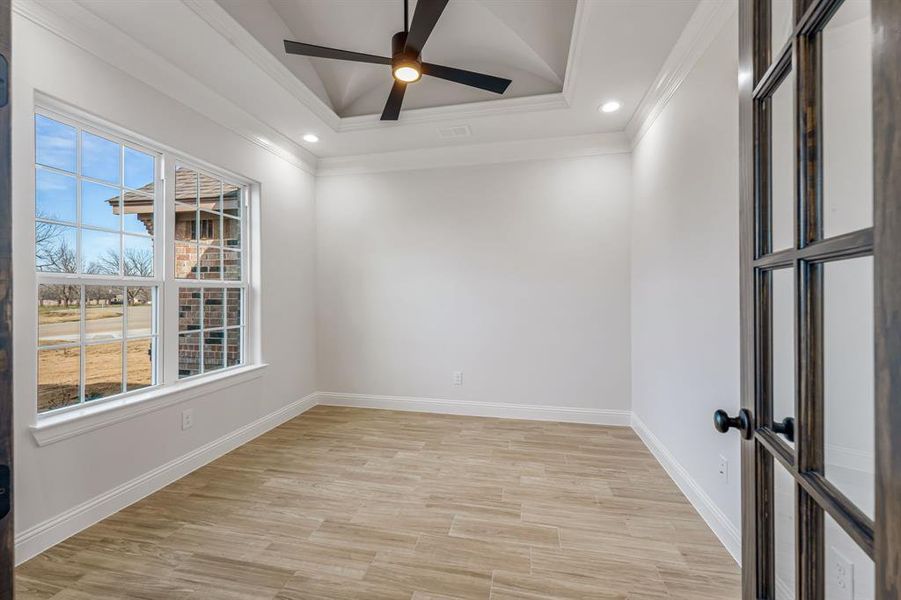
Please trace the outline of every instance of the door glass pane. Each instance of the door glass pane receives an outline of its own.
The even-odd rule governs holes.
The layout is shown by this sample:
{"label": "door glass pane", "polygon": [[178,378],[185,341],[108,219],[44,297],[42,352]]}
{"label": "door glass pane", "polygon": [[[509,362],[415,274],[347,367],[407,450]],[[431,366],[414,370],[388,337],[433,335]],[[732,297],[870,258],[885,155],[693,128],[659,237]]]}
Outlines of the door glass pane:
{"label": "door glass pane", "polygon": [[846,0],[826,26],[822,34],[823,167],[823,234],[828,237],[872,226],[873,220],[872,80],[870,0]]}
{"label": "door glass pane", "polygon": [[796,487],[792,476],[781,464],[774,460],[774,561],[776,600],[783,600],[795,599],[795,501]]}
{"label": "door glass pane", "polygon": [[824,333],[825,472],[828,479],[873,519],[874,513],[874,339],[873,257],[853,259],[826,263],[824,277],[823,325]]}
{"label": "door glass pane", "polygon": [[873,600],[875,596],[875,571],[873,562],[827,513],[824,520],[825,542],[825,563],[826,569],[825,600]]}
{"label": "door glass pane", "polygon": [[771,219],[772,251],[794,247],[794,225],[795,201],[794,178],[795,153],[794,134],[794,99],[795,81],[794,72],[790,72],[780,83],[768,103],[771,114]]}
{"label": "door glass pane", "polygon": [[795,417],[795,358],[794,317],[794,269],[780,269],[773,272],[771,276],[772,302],[772,390],[773,400],[772,409],[774,422],[780,422],[787,417]]}
{"label": "door glass pane", "polygon": [[789,40],[791,36],[793,28],[793,4],[794,0],[771,0],[771,50],[772,62],[776,61],[781,50]]}

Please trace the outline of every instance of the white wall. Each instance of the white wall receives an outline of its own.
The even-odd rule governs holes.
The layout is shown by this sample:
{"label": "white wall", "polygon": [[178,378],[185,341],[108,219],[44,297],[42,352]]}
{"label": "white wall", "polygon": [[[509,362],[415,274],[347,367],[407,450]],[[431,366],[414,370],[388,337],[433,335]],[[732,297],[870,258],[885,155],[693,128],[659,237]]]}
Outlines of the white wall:
{"label": "white wall", "polygon": [[[630,403],[629,358],[629,251],[630,159],[626,154],[398,172],[320,177],[317,187],[319,387],[330,392],[405,396],[552,407],[628,410]],[[464,385],[453,386],[452,372],[464,371]]]}
{"label": "white wall", "polygon": [[[632,406],[634,413],[713,504],[723,520],[717,533],[731,535],[734,552],[740,523],[740,465],[739,436],[717,434],[712,425],[712,412],[721,407],[735,415],[740,403],[739,373],[738,164],[737,17],[733,15],[633,151],[632,285]],[[718,479],[719,456],[728,458],[730,473],[727,485]]]}
{"label": "white wall", "polygon": [[[15,66],[13,83],[14,305],[15,366],[16,530],[20,538],[63,513],[280,409],[315,390],[314,255],[314,177],[155,90],[16,14],[13,21]],[[33,98],[38,90],[145,136],[261,183],[262,329],[262,357],[269,365],[260,379],[40,448],[28,430],[35,420],[36,375],[35,370],[36,300],[31,225],[33,216]],[[195,426],[182,433],[179,412],[189,406],[195,410]]]}

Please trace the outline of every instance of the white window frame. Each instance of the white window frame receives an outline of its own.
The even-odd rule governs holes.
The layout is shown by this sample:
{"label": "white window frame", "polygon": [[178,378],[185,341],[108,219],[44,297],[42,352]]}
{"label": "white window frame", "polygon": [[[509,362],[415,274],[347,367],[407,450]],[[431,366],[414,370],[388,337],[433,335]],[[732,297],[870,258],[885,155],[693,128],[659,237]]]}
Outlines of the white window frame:
{"label": "white window frame", "polygon": [[[156,343],[153,386],[37,413],[37,394],[33,400],[35,418],[32,432],[40,445],[51,443],[136,415],[220,389],[226,380],[231,384],[260,377],[266,365],[262,362],[257,334],[259,318],[255,309],[259,293],[254,252],[259,245],[255,223],[258,214],[259,184],[98,118],[94,115],[47,97],[36,98],[33,114],[38,114],[149,154],[155,157],[154,216],[154,276],[150,278],[127,276],[114,277],[86,274],[51,273],[38,271],[34,261],[35,239],[32,225],[32,268],[35,274],[32,300],[37,300],[41,284],[95,285],[155,287],[157,291],[154,311]],[[175,279],[175,168],[177,163],[241,187],[241,281]],[[243,288],[241,364],[179,379],[178,372],[178,287]],[[81,233],[81,186],[78,185],[77,224]],[[81,133],[77,138],[78,173],[80,179]],[[38,322],[33,325],[35,352],[38,347]],[[38,167],[35,156],[31,167],[32,177],[36,177]],[[36,198],[33,194],[31,201],[33,217]],[[83,359],[80,386],[84,385]],[[82,294],[81,307],[84,312],[84,298]],[[37,385],[37,372],[35,367],[34,380]],[[33,124],[30,135],[36,135]]]}
{"label": "white window frame", "polygon": [[[240,219],[241,259],[241,280],[211,280],[199,278],[175,278],[175,261],[176,187],[174,183],[165,187],[166,229],[166,261],[171,277],[167,276],[166,299],[164,303],[168,310],[163,321],[169,325],[165,340],[165,346],[176,350],[164,354],[164,379],[170,382],[200,379],[223,372],[240,369],[248,364],[248,332],[252,322],[250,316],[251,292],[250,263],[249,259],[251,244],[249,224],[251,185],[234,176],[212,168],[195,160],[178,155],[171,155],[165,169],[164,180],[175,182],[177,167],[185,167],[203,175],[240,187],[241,215]],[[179,296],[179,288],[223,289],[238,288],[242,289],[241,329],[242,333],[241,348],[241,360],[239,365],[220,368],[210,372],[204,372],[204,356],[200,357],[201,373],[179,378]],[[201,305],[199,333],[202,339],[206,331],[202,300]],[[220,256],[220,267],[224,262],[224,257]],[[198,222],[198,243],[200,233]]]}

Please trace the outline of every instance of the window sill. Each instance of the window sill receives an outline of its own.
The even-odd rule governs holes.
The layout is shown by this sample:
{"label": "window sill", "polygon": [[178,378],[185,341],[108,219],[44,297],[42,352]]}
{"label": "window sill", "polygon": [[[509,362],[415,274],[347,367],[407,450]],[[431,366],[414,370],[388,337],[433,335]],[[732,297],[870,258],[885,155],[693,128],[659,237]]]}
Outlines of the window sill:
{"label": "window sill", "polygon": [[233,369],[201,378],[183,381],[116,400],[87,404],[82,407],[59,414],[39,415],[36,424],[31,427],[31,433],[39,446],[45,446],[142,415],[146,414],[236,385],[262,377],[267,364],[258,364]]}

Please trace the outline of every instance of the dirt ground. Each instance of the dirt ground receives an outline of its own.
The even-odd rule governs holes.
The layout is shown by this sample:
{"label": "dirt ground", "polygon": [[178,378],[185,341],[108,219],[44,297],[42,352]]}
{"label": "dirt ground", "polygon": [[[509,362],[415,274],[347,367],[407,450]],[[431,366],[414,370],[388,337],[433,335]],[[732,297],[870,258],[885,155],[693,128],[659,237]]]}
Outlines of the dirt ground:
{"label": "dirt ground", "polygon": [[[39,351],[38,411],[41,412],[78,403],[78,394],[80,362],[80,348],[68,348]],[[85,399],[92,400],[121,392],[121,342],[86,347],[86,366]],[[149,354],[150,340],[127,341],[128,381],[128,390],[143,388],[152,384],[152,363]]]}

